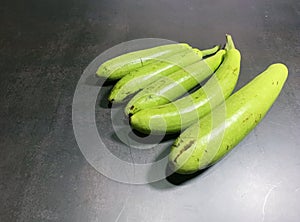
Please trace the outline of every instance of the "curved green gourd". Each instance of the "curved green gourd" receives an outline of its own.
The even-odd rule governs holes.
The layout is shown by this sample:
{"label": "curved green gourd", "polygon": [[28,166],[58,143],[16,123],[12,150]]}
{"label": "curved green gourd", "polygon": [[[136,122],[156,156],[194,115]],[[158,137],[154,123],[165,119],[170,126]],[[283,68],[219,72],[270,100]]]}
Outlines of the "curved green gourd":
{"label": "curved green gourd", "polygon": [[288,71],[285,65],[281,64],[273,64],[244,87],[228,98],[224,104],[216,108],[213,113],[204,117],[197,123],[191,126],[180,135],[173,145],[169,156],[169,160],[174,169],[179,173],[188,174],[207,167],[213,164],[219,160],[238,144],[262,119],[266,114],[278,96],[288,76]]}
{"label": "curved green gourd", "polygon": [[199,61],[188,66],[180,70],[165,77],[163,77],[149,85],[141,91],[135,96],[129,102],[125,109],[125,114],[134,114],[140,110],[168,103],[178,98],[197,85],[212,74],[214,73],[221,63],[225,54],[225,50],[221,50],[214,55],[206,59]]}
{"label": "curved green gourd", "polygon": [[239,51],[234,46],[231,36],[227,35],[227,46],[226,44],[227,52],[223,62],[212,77],[207,82],[204,86],[193,93],[192,94],[170,103],[152,108],[144,109],[136,113],[130,117],[131,126],[135,129],[144,133],[162,134],[167,133],[174,133],[186,128],[196,122],[201,117],[206,115],[215,107],[221,103],[230,96],[236,85],[238,79],[240,67],[240,61],[241,57]]}
{"label": "curved green gourd", "polygon": [[193,48],[185,43],[179,43],[177,44],[171,44],[159,46],[147,49],[135,51],[118,56],[107,61],[100,65],[96,73],[99,77],[103,77],[112,80],[116,80],[121,78],[126,75],[130,71],[139,68],[151,63],[155,62],[159,58],[166,58],[178,52],[187,50]]}
{"label": "curved green gourd", "polygon": [[123,102],[126,97],[144,88],[153,82],[159,79],[164,76],[170,75],[170,74],[179,70],[186,66],[196,62],[202,59],[203,54],[207,55],[215,53],[219,48],[217,45],[216,47],[209,49],[201,51],[197,49],[181,51],[167,58],[164,58],[160,61],[152,63],[130,72],[125,76],[119,80],[113,88],[109,96],[109,101],[112,103],[119,103]]}

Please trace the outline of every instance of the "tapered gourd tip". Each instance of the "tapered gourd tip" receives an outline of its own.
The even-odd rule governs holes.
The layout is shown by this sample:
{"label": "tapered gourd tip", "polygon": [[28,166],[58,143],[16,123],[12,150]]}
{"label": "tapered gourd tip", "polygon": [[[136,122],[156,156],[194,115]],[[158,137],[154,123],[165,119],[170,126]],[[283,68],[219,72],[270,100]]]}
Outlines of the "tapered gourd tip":
{"label": "tapered gourd tip", "polygon": [[221,48],[221,45],[215,45],[212,49],[212,50],[217,51]]}
{"label": "tapered gourd tip", "polygon": [[148,123],[147,119],[143,118],[143,115],[139,115],[138,113],[134,114],[130,114],[129,117],[129,123],[131,127],[134,131],[140,135],[147,135],[151,134],[151,130],[147,129],[150,127],[147,127],[149,122]]}
{"label": "tapered gourd tip", "polygon": [[203,57],[211,55],[217,52],[221,47],[221,45],[215,45],[215,46],[209,49],[203,50],[202,49],[202,53]]}
{"label": "tapered gourd tip", "polygon": [[96,75],[99,77],[107,77],[105,78],[109,77],[110,72],[109,71],[105,65],[106,64],[103,64],[99,66],[96,72]]}
{"label": "tapered gourd tip", "polygon": [[275,72],[281,73],[280,74],[285,76],[286,79],[288,76],[288,69],[286,65],[282,63],[273,63],[275,64],[271,64],[268,68],[268,70],[272,70]]}
{"label": "tapered gourd tip", "polygon": [[226,50],[235,49],[235,46],[231,35],[230,34],[226,34],[226,43],[225,48]]}
{"label": "tapered gourd tip", "polygon": [[272,64],[268,67],[271,68],[279,68],[287,72],[288,70],[287,66],[285,64],[281,63],[276,63]]}
{"label": "tapered gourd tip", "polygon": [[97,74],[95,75],[100,77],[101,75],[101,66],[99,66],[95,74]]}

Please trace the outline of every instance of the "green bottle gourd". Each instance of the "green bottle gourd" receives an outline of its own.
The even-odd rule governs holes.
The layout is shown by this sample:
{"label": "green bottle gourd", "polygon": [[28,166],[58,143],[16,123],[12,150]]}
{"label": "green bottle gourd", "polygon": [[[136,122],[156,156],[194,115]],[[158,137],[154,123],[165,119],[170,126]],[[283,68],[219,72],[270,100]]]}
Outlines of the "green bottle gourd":
{"label": "green bottle gourd", "polygon": [[169,44],[155,47],[147,49],[135,51],[118,56],[107,61],[100,65],[96,72],[96,74],[100,77],[106,78],[110,80],[116,80],[121,78],[126,75],[130,71],[139,68],[151,63],[156,62],[160,58],[166,58],[176,53],[187,50],[191,50],[192,47],[185,43],[179,43],[177,44]]}
{"label": "green bottle gourd", "polygon": [[216,106],[223,102],[227,98],[228,98],[233,91],[236,85],[238,79],[240,67],[240,62],[241,58],[240,53],[234,46],[231,36],[227,35],[226,55],[223,62],[216,72],[207,82],[204,86],[193,93],[171,103],[151,108],[141,110],[130,117],[130,123],[133,128],[144,133],[160,134],[169,133],[175,133],[180,131],[191,125],[203,116],[207,114]]}
{"label": "green bottle gourd", "polygon": [[215,163],[219,160],[238,144],[264,117],[278,96],[288,76],[288,70],[285,65],[278,63],[270,66],[262,73],[241,89],[228,98],[223,105],[218,106],[211,114],[205,116],[196,123],[185,130],[176,140],[171,149],[169,156],[170,165],[179,173],[186,174],[192,173],[198,170],[203,169]]}
{"label": "green bottle gourd", "polygon": [[129,73],[118,81],[113,88],[108,98],[111,103],[120,103],[125,101],[126,97],[144,88],[153,82],[163,77],[163,76],[167,76],[179,70],[181,70],[185,67],[202,59],[202,57],[213,54],[219,50],[220,46],[216,46],[210,49],[204,50],[195,49],[182,51],[175,54],[171,56],[166,58],[162,58],[156,62],[147,65],[129,72]]}

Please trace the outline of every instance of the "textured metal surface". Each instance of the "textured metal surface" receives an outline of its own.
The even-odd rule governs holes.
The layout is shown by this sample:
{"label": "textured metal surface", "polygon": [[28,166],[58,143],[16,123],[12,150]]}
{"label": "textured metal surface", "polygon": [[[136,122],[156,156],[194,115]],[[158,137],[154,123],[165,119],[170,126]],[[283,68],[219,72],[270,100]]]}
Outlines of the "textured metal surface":
{"label": "textured metal surface", "polygon": [[[0,79],[0,125],[0,204],[0,221],[250,221],[300,221],[300,138],[300,69],[299,65],[300,43],[300,1],[292,0],[283,1],[235,0],[226,1],[166,0],[155,1],[111,0],[96,1],[92,0],[5,1],[1,2],[0,15]],[[117,183],[103,176],[91,167],[80,152],[73,133],[71,117],[73,93],[83,70],[98,54],[118,43],[132,39],[149,37],[162,38],[189,43],[197,48],[205,48],[224,41],[224,34],[231,32],[242,55],[242,71],[237,89],[243,85],[273,62],[283,61],[289,68],[289,78],[280,96],[266,117],[252,133],[243,141],[223,160],[203,173],[191,178],[174,176],[162,181],[140,186]],[[148,154],[136,153],[139,162],[147,161]],[[110,122],[99,122],[99,129],[105,131]],[[116,154],[123,158],[130,158],[128,150]],[[113,137],[106,142],[116,147],[117,142]],[[100,118],[105,112],[97,114]]]}

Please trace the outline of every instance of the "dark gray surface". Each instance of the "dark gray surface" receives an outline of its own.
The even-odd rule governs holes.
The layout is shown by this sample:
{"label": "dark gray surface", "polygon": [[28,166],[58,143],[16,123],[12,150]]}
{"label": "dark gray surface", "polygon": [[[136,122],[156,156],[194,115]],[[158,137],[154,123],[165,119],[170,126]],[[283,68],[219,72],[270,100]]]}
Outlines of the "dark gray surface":
{"label": "dark gray surface", "polygon": [[[275,1],[248,0],[244,1],[232,0],[228,1],[166,0],[156,1],[110,0],[104,1],[82,0],[9,1],[5,0],[1,2],[0,15],[0,71],[0,88],[1,92],[0,105],[1,143],[0,156],[0,221],[221,221],[300,221],[300,138],[300,69],[299,64],[300,42],[300,2],[295,0]],[[231,32],[242,55],[242,71],[237,89],[272,63],[282,61],[289,67],[289,78],[280,96],[266,117],[256,129],[223,160],[202,174],[177,186],[179,178],[173,178],[150,184],[137,186],[118,183],[103,176],[91,167],[80,152],[73,133],[71,117],[73,93],[83,70],[98,54],[118,43],[132,39],[148,37],[164,38],[188,43],[199,48],[205,48],[224,41],[224,34]],[[100,128],[107,123],[99,123]]]}

